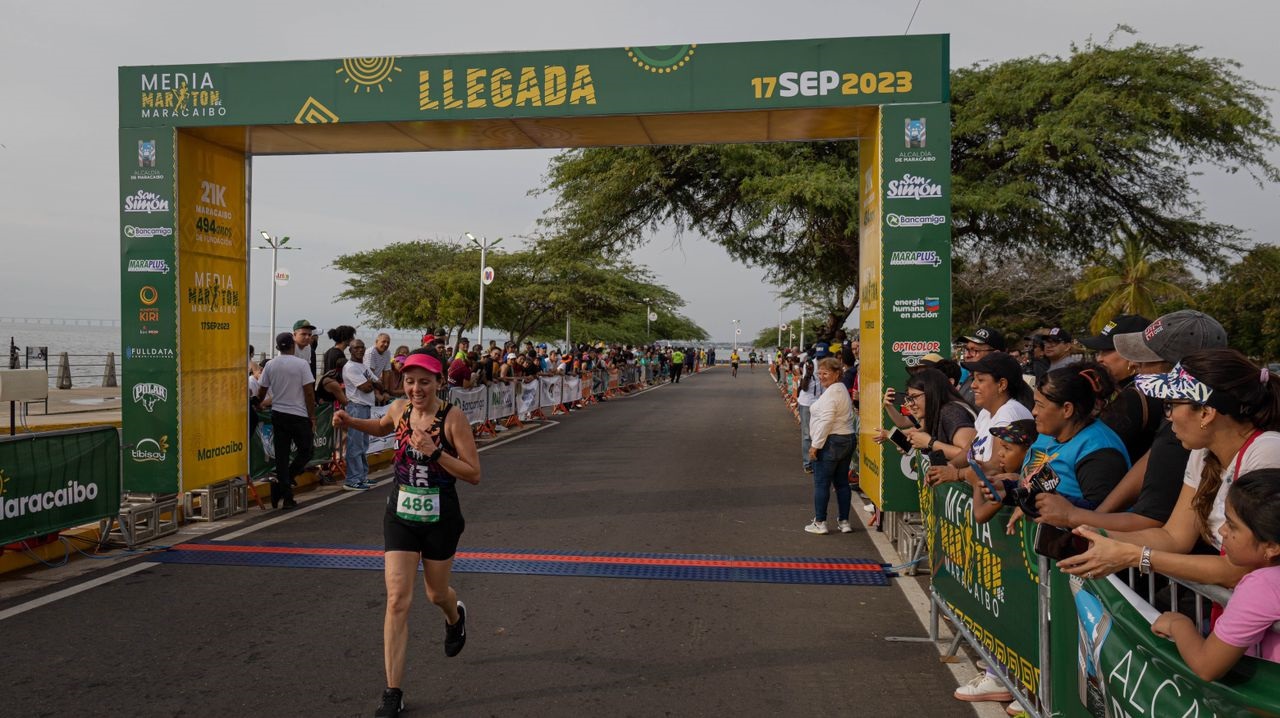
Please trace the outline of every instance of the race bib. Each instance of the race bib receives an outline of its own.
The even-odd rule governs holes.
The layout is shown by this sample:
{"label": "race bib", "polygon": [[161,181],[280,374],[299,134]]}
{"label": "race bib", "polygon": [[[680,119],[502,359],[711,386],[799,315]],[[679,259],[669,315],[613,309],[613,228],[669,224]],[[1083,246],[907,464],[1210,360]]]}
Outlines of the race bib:
{"label": "race bib", "polygon": [[436,488],[424,488],[402,485],[397,496],[396,516],[404,520],[416,522],[432,523],[440,521],[440,490]]}

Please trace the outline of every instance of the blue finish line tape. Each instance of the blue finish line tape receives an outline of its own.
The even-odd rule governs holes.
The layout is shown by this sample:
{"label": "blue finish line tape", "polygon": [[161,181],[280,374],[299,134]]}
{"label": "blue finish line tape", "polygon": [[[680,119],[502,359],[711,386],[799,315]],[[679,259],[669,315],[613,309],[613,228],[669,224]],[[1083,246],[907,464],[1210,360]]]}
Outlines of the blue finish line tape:
{"label": "blue finish line tape", "polygon": [[[548,551],[483,549],[457,552],[453,571],[465,573],[513,574],[559,576],[825,585],[888,586],[890,575],[883,564],[861,559],[837,558],[742,557],[718,555]],[[152,560],[166,563],[301,568],[383,570],[382,551],[365,547],[343,546],[310,546],[273,543],[253,544],[200,544],[187,543],[153,556]]]}

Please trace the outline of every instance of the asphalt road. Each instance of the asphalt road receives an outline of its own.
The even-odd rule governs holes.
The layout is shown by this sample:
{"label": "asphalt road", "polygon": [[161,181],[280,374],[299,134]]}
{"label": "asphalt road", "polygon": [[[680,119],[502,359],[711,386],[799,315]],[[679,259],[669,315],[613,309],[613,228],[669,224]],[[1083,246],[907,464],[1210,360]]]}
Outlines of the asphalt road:
{"label": "asphalt road", "polygon": [[[949,697],[956,684],[929,644],[885,643],[884,636],[923,634],[898,587],[856,587],[484,574],[455,574],[454,586],[469,608],[469,642],[459,658],[443,657],[443,618],[420,591],[415,599],[405,686],[407,716],[766,716],[889,715],[974,716],[972,708]],[[15,716],[116,715],[160,716],[371,716],[384,683],[381,648],[383,581],[376,571],[160,564],[0,622],[0,714]],[[801,530],[811,515],[811,481],[800,469],[797,429],[764,369],[744,370],[736,380],[719,368],[675,384],[557,418],[557,425],[482,452],[483,483],[460,489],[467,526],[461,548],[723,554],[738,556],[879,557],[866,534],[812,536]],[[388,488],[381,487],[268,526],[241,541],[381,547],[381,514]]]}

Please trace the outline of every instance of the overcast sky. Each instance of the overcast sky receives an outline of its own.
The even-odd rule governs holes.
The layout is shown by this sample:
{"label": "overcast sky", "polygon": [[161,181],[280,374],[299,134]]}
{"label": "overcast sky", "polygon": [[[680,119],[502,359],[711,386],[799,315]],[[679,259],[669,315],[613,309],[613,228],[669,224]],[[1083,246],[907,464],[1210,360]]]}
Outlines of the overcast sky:
{"label": "overcast sky", "polygon": [[[705,0],[487,2],[483,3],[277,1],[168,2],[11,2],[0,8],[0,60],[7,69],[0,81],[0,316],[117,317],[119,313],[117,171],[117,66],[180,64],[752,41],[904,33],[916,4],[911,0],[876,2]],[[322,326],[354,322],[354,305],[333,302],[343,277],[327,265],[339,254],[417,238],[456,238],[466,231],[496,237],[527,233],[549,200],[525,195],[539,185],[552,151],[516,151],[255,158],[253,228],[288,235],[305,251],[280,255],[294,280],[279,293],[280,322],[303,315]],[[1238,60],[1244,76],[1270,87],[1280,87],[1280,54],[1274,32],[1280,25],[1280,2],[965,1],[922,0],[910,32],[951,34],[952,67],[1037,54],[1064,54],[1090,37],[1102,42],[1118,23],[1133,25],[1149,43],[1200,45],[1204,53]],[[730,339],[732,319],[742,319],[746,336],[777,322],[778,304],[759,271],[734,264],[711,243],[687,235],[679,245],[668,235],[656,237],[635,257],[688,302],[685,312],[717,339]],[[1244,177],[1211,173],[1197,182],[1211,218],[1243,227],[1258,242],[1280,239],[1277,186],[1260,189]],[[267,325],[269,253],[252,253],[251,324]]]}

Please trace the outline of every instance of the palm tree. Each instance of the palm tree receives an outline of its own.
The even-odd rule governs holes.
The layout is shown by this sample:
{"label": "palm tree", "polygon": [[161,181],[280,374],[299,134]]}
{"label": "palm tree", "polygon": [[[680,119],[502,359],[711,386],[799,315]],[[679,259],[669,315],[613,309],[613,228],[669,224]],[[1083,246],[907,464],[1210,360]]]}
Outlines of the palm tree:
{"label": "palm tree", "polygon": [[1107,296],[1092,317],[1089,330],[1096,335],[1114,317],[1121,314],[1133,314],[1153,318],[1157,315],[1156,300],[1163,298],[1191,299],[1185,289],[1161,277],[1171,260],[1154,258],[1150,253],[1150,246],[1130,227],[1122,223],[1117,228],[1113,236],[1118,243],[1120,251],[1119,257],[1108,253],[1102,263],[1086,269],[1082,280],[1074,286],[1076,299],[1085,300],[1101,295]]}

